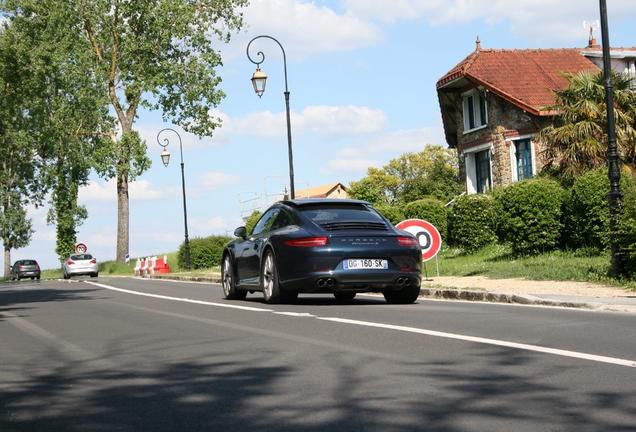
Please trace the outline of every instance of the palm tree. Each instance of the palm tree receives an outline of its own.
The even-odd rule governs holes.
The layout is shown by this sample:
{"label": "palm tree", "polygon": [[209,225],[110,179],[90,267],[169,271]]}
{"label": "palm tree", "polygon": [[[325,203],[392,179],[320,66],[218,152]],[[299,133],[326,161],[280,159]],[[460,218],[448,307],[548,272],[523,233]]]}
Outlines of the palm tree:
{"label": "palm tree", "polygon": [[[557,166],[561,173],[569,177],[577,176],[587,169],[598,168],[606,163],[607,143],[607,114],[605,96],[605,81],[603,72],[582,71],[575,75],[560,73],[568,82],[566,89],[553,91],[556,98],[554,105],[541,108],[555,113],[552,124],[539,131],[537,138],[545,144],[544,154],[549,166]],[[613,83],[615,118],[617,145],[622,164],[632,172],[636,164],[636,131],[635,127],[636,115],[636,94],[630,90],[630,78],[622,74],[613,73]]]}

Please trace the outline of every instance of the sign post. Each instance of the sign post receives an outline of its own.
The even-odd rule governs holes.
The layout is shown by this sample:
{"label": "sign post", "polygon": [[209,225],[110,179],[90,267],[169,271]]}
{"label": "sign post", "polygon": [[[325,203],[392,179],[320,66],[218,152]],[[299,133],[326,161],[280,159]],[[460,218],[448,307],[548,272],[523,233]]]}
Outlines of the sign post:
{"label": "sign post", "polygon": [[396,228],[409,232],[417,238],[422,251],[422,261],[425,262],[435,257],[441,248],[442,241],[440,233],[434,225],[426,221],[418,219],[408,219],[397,224]]}

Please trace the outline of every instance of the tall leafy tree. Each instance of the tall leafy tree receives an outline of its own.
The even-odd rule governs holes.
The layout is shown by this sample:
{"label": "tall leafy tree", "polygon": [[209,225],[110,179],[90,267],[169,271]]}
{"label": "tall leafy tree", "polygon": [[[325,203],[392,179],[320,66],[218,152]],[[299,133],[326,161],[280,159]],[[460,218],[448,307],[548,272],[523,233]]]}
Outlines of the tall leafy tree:
{"label": "tall leafy tree", "polygon": [[455,151],[441,146],[428,144],[420,153],[406,153],[391,161],[381,169],[371,167],[367,171],[367,176],[357,182],[351,182],[349,193],[352,197],[368,200],[375,204],[383,203],[394,204],[403,204],[418,200],[424,197],[433,197],[443,201],[448,201],[463,191],[463,187],[458,180],[458,166],[457,155]]}
{"label": "tall leafy tree", "polygon": [[74,31],[68,10],[60,8],[51,10],[45,15],[32,13],[27,9],[28,20],[16,19],[11,24],[21,32],[21,43],[29,49],[31,65],[30,69],[32,77],[29,84],[37,96],[28,103],[28,112],[33,133],[37,140],[38,154],[43,162],[39,180],[50,192],[50,207],[46,222],[56,226],[56,252],[61,259],[73,251],[77,240],[77,229],[88,215],[86,208],[78,205],[78,188],[87,183],[92,163],[91,155],[96,153],[105,142],[104,137],[113,131],[113,120],[108,111],[108,98],[102,90],[104,86],[95,85],[91,76],[86,74],[85,64],[92,61],[92,53],[82,49],[84,42],[80,34]]}
{"label": "tall leafy tree", "polygon": [[0,8],[12,20],[20,19],[27,21],[46,17],[67,19],[67,26],[75,31],[82,43],[73,46],[73,50],[81,50],[88,55],[80,55],[77,51],[65,53],[79,61],[86,77],[91,77],[93,88],[104,92],[117,121],[116,129],[93,131],[108,137],[107,145],[99,146],[93,153],[94,167],[102,177],[116,179],[118,208],[117,261],[124,262],[129,246],[129,208],[128,183],[149,168],[150,160],[145,156],[146,145],[132,128],[140,107],[162,111],[164,121],[169,121],[198,136],[211,136],[221,120],[210,116],[210,108],[218,105],[225,94],[217,87],[221,82],[214,69],[221,64],[220,54],[215,48],[216,39],[227,42],[232,32],[237,31],[243,26],[242,14],[235,9],[247,5],[247,0],[200,0],[196,1],[170,0],[70,0],[61,2],[57,0],[0,0]]}
{"label": "tall leafy tree", "polygon": [[[555,104],[544,108],[555,112],[553,123],[539,132],[537,137],[546,144],[545,157],[549,161],[547,168],[557,166],[559,171],[567,177],[577,176],[586,170],[598,168],[604,165],[607,159],[607,113],[605,97],[605,81],[603,72],[582,71],[577,74],[561,74],[569,82],[565,90],[555,91]],[[636,165],[636,132],[635,128],[636,114],[636,94],[630,90],[630,78],[622,74],[614,73],[612,77],[613,83],[615,123],[618,149],[623,165],[632,171]]]}
{"label": "tall leafy tree", "polygon": [[37,178],[41,162],[35,150],[35,140],[30,131],[29,121],[25,108],[34,95],[29,85],[31,77],[30,68],[30,53],[20,42],[19,34],[4,22],[0,29],[0,209],[0,230],[2,237],[4,256],[4,277],[9,277],[11,261],[11,250],[29,245],[33,231],[31,221],[27,216],[26,206],[30,203],[38,205],[42,201],[43,191],[38,185]]}

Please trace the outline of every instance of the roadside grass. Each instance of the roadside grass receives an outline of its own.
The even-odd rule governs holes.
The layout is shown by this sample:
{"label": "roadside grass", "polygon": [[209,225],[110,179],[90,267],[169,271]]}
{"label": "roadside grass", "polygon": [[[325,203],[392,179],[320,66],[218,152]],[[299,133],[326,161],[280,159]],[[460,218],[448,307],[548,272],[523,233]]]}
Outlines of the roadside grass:
{"label": "roadside grass", "polygon": [[636,281],[611,279],[608,275],[611,265],[609,252],[600,253],[590,250],[581,250],[574,252],[555,251],[535,256],[517,257],[512,254],[509,247],[498,245],[491,245],[471,254],[466,254],[459,249],[443,247],[437,257],[425,263],[425,274],[431,277],[435,277],[439,266],[439,276],[484,276],[495,279],[514,278],[524,278],[530,280],[574,281],[589,282],[632,289],[636,290]]}
{"label": "roadside grass", "polygon": [[[636,281],[622,280],[615,280],[607,276],[610,268],[610,252],[599,253],[591,250],[579,250],[575,252],[555,251],[535,256],[517,257],[512,255],[510,248],[499,245],[493,245],[470,254],[465,253],[460,249],[444,246],[436,257],[424,264],[423,273],[428,277],[436,277],[439,267],[439,276],[483,276],[495,279],[514,278],[524,278],[530,280],[574,281],[589,282],[631,289],[636,291]],[[177,251],[165,254],[156,254],[160,257],[166,255],[171,274],[199,277],[220,277],[220,267],[187,271],[178,265]],[[134,274],[136,258],[130,260],[130,264],[120,264],[113,261],[99,262],[99,276],[130,276]],[[42,270],[42,278],[62,278],[61,269]]]}

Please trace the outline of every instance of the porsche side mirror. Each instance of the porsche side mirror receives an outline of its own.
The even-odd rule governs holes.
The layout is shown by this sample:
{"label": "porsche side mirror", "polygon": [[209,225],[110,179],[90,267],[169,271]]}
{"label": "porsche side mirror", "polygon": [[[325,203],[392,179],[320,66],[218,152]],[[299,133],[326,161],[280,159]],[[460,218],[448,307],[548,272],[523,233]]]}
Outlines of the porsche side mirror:
{"label": "porsche side mirror", "polygon": [[241,226],[234,231],[234,236],[236,237],[240,237],[244,239],[246,238],[247,234],[246,228],[243,226]]}

